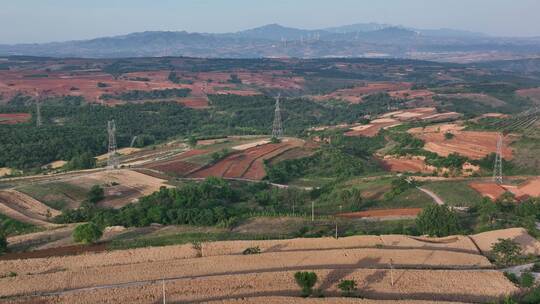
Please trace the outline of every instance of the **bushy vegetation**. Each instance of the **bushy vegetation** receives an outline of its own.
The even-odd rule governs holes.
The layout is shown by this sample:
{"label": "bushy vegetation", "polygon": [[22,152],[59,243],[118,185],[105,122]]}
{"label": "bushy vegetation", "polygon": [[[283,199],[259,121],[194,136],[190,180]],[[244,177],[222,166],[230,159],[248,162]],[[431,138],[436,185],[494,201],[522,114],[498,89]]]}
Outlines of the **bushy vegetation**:
{"label": "bushy vegetation", "polygon": [[352,280],[342,280],[338,285],[338,287],[341,291],[343,295],[343,296],[348,297],[354,296],[354,295],[357,290],[357,285],[356,281]]}
{"label": "bushy vegetation", "polygon": [[315,285],[318,279],[316,273],[312,272],[296,272],[294,276],[297,283],[301,288],[302,290],[302,297],[306,297],[310,296],[313,292],[313,288]]}
{"label": "bushy vegetation", "polygon": [[450,210],[447,206],[435,205],[430,205],[421,212],[418,216],[416,222],[418,230],[423,234],[431,236],[442,237],[457,234],[461,231],[458,218],[456,213]]}
{"label": "bushy vegetation", "polygon": [[4,234],[4,233],[1,229],[0,231],[0,255],[4,254],[7,250],[7,245],[8,245],[6,237]]}
{"label": "bushy vegetation", "polygon": [[382,169],[372,155],[374,151],[384,146],[384,137],[369,138],[363,137],[347,137],[340,134],[327,135],[330,143],[322,145],[321,149],[311,156],[297,159],[287,160],[274,164],[266,163],[268,180],[279,183],[286,183],[296,178],[305,176],[335,178],[340,179],[381,171]]}
{"label": "bushy vegetation", "polygon": [[496,264],[500,266],[505,267],[510,266],[517,262],[521,256],[522,250],[518,243],[510,239],[499,239],[497,243],[493,244],[491,254]]}
{"label": "bushy vegetation", "polygon": [[95,243],[101,237],[103,233],[100,227],[93,223],[88,223],[86,224],[82,224],[76,227],[73,232],[73,238],[75,242],[79,242],[85,244]]}
{"label": "bushy vegetation", "polygon": [[125,92],[118,94],[103,94],[100,99],[107,100],[116,99],[126,101],[151,100],[163,99],[178,98],[187,97],[191,91],[190,89],[178,89],[176,88],[172,89],[155,90],[147,91],[136,90]]}
{"label": "bushy vegetation", "polygon": [[87,201],[92,204],[95,204],[101,201],[105,198],[104,190],[101,186],[97,185],[93,185],[87,195]]}

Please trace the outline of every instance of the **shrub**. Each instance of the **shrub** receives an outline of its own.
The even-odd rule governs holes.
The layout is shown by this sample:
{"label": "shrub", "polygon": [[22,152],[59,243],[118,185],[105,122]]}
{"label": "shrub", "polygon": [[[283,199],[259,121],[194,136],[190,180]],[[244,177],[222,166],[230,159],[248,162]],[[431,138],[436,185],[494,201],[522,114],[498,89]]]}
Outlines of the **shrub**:
{"label": "shrub", "polygon": [[540,272],[540,262],[536,262],[531,269],[532,272]]}
{"label": "shrub", "polygon": [[101,186],[97,185],[94,185],[90,190],[87,195],[87,199],[90,203],[95,204],[101,201],[105,198],[104,191],[104,190]]}
{"label": "shrub", "polygon": [[540,287],[535,287],[531,292],[527,294],[521,299],[520,303],[527,304],[535,304],[540,303]]}
{"label": "shrub", "polygon": [[352,296],[357,289],[357,283],[353,280],[343,280],[338,284],[338,288],[342,291],[343,295],[347,297]]}
{"label": "shrub", "polygon": [[7,250],[7,240],[2,231],[0,231],[0,255],[5,253]]}
{"label": "shrub", "polygon": [[259,246],[255,246],[257,247],[252,247],[246,248],[243,252],[244,255],[248,255],[259,254],[261,253],[261,250]]}
{"label": "shrub", "polygon": [[499,239],[498,242],[492,245],[492,253],[495,263],[500,266],[507,266],[512,264],[517,261],[521,254],[521,249],[518,243],[512,240],[508,239]]}
{"label": "shrub", "polygon": [[86,223],[88,224],[83,224],[76,227],[73,233],[73,237],[76,242],[80,242],[85,244],[94,243],[102,236],[102,231],[96,224],[92,223]]}
{"label": "shrub", "polygon": [[313,286],[316,284],[317,280],[317,275],[313,272],[296,272],[294,276],[297,283],[302,289],[302,295],[303,297],[307,297],[311,295],[313,291]]}
{"label": "shrub", "polygon": [[455,136],[453,133],[447,132],[444,134],[445,139],[448,140],[453,139]]}
{"label": "shrub", "polygon": [[515,284],[518,285],[520,284],[518,283],[520,283],[518,278],[514,273],[504,272],[505,277],[510,281]]}
{"label": "shrub", "polygon": [[520,284],[522,287],[529,288],[533,287],[535,282],[535,278],[533,274],[530,272],[526,272],[521,275],[521,280]]}

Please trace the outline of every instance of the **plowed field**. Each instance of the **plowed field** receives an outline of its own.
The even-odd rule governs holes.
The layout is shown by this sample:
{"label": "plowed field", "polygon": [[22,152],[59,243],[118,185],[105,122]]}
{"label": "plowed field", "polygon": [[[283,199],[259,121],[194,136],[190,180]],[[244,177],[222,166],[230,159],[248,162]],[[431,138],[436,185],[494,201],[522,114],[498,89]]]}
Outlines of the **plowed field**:
{"label": "plowed field", "polygon": [[289,141],[277,144],[264,144],[246,149],[240,152],[236,152],[229,156],[208,167],[202,169],[191,174],[192,177],[203,178],[211,176],[230,178],[242,178],[256,180],[260,180],[265,177],[264,164],[264,160],[272,158],[288,150],[293,148],[299,144],[296,140]]}

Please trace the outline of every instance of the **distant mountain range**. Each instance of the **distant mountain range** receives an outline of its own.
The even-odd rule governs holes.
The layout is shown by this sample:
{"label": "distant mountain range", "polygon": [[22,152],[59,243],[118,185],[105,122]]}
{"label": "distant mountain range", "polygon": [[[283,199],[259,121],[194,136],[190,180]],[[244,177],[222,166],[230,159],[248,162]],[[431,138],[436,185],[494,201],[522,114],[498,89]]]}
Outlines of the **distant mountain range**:
{"label": "distant mountain range", "polygon": [[242,58],[279,57],[319,58],[328,57],[363,57],[406,58],[457,61],[526,58],[538,56],[540,52],[540,38],[506,38],[492,37],[485,34],[453,29],[418,29],[375,23],[360,23],[351,25],[314,30],[299,29],[273,24],[233,33],[218,34],[210,33],[190,33],[183,31],[159,31],[134,33],[126,35],[87,40],[33,44],[0,45],[0,56],[20,55],[61,57],[80,57],[103,58],[173,56]]}

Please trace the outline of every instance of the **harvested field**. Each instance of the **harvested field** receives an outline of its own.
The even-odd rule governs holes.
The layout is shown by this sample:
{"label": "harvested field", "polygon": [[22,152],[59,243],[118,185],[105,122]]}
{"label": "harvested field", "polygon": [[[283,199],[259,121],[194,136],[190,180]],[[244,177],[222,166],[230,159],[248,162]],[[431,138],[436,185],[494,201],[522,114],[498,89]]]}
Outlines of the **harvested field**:
{"label": "harvested field", "polygon": [[[45,301],[51,303],[154,303],[160,299],[160,285],[153,285],[165,278],[168,301],[194,302],[223,301],[255,298],[265,302],[266,297],[297,297],[299,292],[293,277],[296,271],[315,271],[319,278],[316,289],[321,289],[326,296],[339,296],[337,285],[342,279],[353,279],[360,283],[359,290],[362,296],[381,300],[406,299],[415,301],[422,300],[480,302],[490,301],[518,290],[500,272],[484,269],[493,267],[486,258],[479,254],[471,238],[464,236],[454,236],[443,238],[410,237],[401,235],[382,236],[359,236],[336,239],[331,238],[260,241],[233,241],[202,243],[200,249],[189,244],[154,248],[143,248],[119,251],[90,253],[77,256],[38,258],[23,260],[5,260],[0,263],[0,274],[15,271],[17,276],[2,279],[3,287],[0,291],[0,296],[34,295],[33,298],[11,298],[16,304],[28,301]],[[259,246],[262,252],[256,255],[241,255],[245,248]],[[525,230],[510,233],[507,229],[498,233],[516,235],[527,237]],[[394,287],[390,283],[390,262],[394,268]],[[41,297],[39,293],[61,291],[60,294]],[[485,239],[493,238],[479,235]]]}
{"label": "harvested field", "polygon": [[250,143],[240,145],[232,147],[233,150],[238,151],[243,151],[257,146],[264,145],[270,143],[270,140],[269,140],[266,139],[262,140]]}
{"label": "harvested field", "polygon": [[362,125],[350,128],[352,129],[344,134],[347,136],[360,136],[373,137],[377,135],[381,129],[396,126],[401,124],[397,120],[391,119],[377,119],[366,125]]}
{"label": "harvested field", "polygon": [[50,163],[42,167],[45,167],[43,168],[57,169],[61,168],[68,163],[67,161],[59,160]]}
{"label": "harvested field", "polygon": [[[464,131],[460,130],[454,125],[440,125],[437,130],[432,131],[434,127],[428,128],[415,128],[408,131],[418,138],[425,141],[424,149],[445,157],[452,153],[456,153],[474,159],[481,159],[490,154],[496,152],[497,143],[500,133],[496,132]],[[507,136],[504,141],[503,154],[504,159],[512,159],[513,152],[509,145],[511,140]],[[454,137],[450,139],[444,138],[447,132],[453,133]]]}
{"label": "harvested field", "polygon": [[490,231],[470,236],[478,246],[483,253],[485,254],[490,252],[492,245],[496,243],[500,239],[510,239],[518,243],[522,249],[524,254],[531,254],[536,256],[540,256],[540,242],[528,234],[526,230],[522,228],[513,228],[509,229]]}
{"label": "harvested field", "polygon": [[16,124],[26,122],[30,120],[32,116],[28,113],[0,113],[0,124]]}
{"label": "harvested field", "polygon": [[346,213],[337,215],[346,218],[352,218],[350,219],[359,218],[373,218],[377,219],[394,218],[414,218],[423,210],[420,208],[407,208],[403,209],[385,209],[371,210],[358,212]]}
{"label": "harvested field", "polygon": [[37,249],[42,248],[43,245],[48,246],[51,242],[55,242],[63,239],[70,238],[74,229],[76,225],[72,224],[70,225],[62,226],[58,228],[37,232],[28,234],[13,236],[8,238],[8,242],[10,250],[15,251],[31,249],[35,248]]}
{"label": "harvested field", "polygon": [[11,175],[13,172],[13,170],[9,168],[5,167],[1,167],[3,168],[0,168],[0,177],[7,176],[7,175]]}
{"label": "harvested field", "polygon": [[534,177],[536,178],[531,178],[529,179],[525,182],[517,186],[509,186],[503,185],[504,188],[509,191],[513,193],[517,198],[540,197],[540,177]]}
{"label": "harvested field", "polygon": [[51,218],[60,214],[60,212],[47,206],[27,195],[14,190],[7,190],[3,191],[0,191],[0,212],[19,221],[39,226],[50,227],[56,226],[48,222]]}
{"label": "harvested field", "polygon": [[[394,270],[395,284],[391,285],[390,270],[364,269],[339,269],[334,270],[314,269],[320,279],[314,289],[320,289],[328,296],[338,296],[337,284],[343,279],[352,279],[361,283],[359,288],[364,297],[389,300],[398,299],[476,302],[494,301],[501,297],[519,290],[499,272],[436,270]],[[295,271],[275,271],[273,272],[237,274],[178,279],[167,282],[167,300],[175,302],[205,302],[219,300],[267,296],[298,296],[299,292],[293,277]],[[160,285],[149,282],[132,287],[86,291],[55,296],[57,303],[155,303],[161,298]],[[18,292],[25,283],[13,284],[21,279],[17,277],[6,282],[7,289],[16,288]],[[51,285],[67,286],[64,282],[50,282]]]}
{"label": "harvested field", "polygon": [[89,189],[92,185],[105,185],[106,199],[100,203],[101,206],[108,207],[119,208],[136,201],[139,197],[148,195],[157,191],[163,186],[168,187],[165,180],[153,177],[132,170],[124,169],[112,171],[102,171],[93,173],[78,177],[66,179],[65,182]]}

